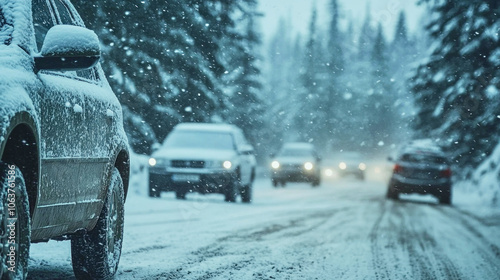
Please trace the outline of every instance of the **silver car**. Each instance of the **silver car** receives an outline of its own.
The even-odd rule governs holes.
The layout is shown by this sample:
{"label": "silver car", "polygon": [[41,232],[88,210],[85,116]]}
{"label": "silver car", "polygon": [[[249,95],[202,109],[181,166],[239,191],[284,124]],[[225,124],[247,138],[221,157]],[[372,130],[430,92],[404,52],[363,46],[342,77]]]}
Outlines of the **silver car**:
{"label": "silver car", "polygon": [[256,161],[253,147],[249,145],[241,129],[233,125],[223,124],[193,123],[183,123],[176,126],[166,139],[160,149],[153,153],[149,161],[149,197],[159,197],[162,191],[174,191],[178,199],[185,199],[187,192],[196,192],[204,194],[213,193],[223,194],[227,202],[235,202],[238,195],[241,195],[242,202],[249,203],[252,198],[252,185],[255,178]]}

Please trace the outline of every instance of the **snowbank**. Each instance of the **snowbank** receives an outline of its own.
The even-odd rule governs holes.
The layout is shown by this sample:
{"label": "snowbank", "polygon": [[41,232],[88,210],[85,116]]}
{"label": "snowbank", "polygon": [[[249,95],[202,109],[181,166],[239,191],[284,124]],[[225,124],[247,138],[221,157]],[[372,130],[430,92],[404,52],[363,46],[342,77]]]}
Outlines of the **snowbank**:
{"label": "snowbank", "polygon": [[455,193],[454,197],[459,202],[463,204],[470,204],[485,205],[483,204],[494,206],[500,205],[500,142],[492,153],[476,170],[473,174],[472,179],[466,181],[458,182],[455,186]]}

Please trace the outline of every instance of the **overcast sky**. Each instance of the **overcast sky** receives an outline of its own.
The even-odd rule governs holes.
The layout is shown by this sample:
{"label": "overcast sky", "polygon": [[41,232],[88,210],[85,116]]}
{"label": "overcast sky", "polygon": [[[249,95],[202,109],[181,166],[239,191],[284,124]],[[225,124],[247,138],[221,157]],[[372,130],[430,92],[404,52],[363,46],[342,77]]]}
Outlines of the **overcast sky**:
{"label": "overcast sky", "polygon": [[[315,5],[318,11],[318,23],[322,29],[326,29],[329,20],[328,9],[330,0],[259,0],[259,9],[264,15],[261,21],[261,30],[267,42],[272,35],[276,32],[277,25],[280,17],[291,18],[294,29],[299,33],[306,35],[313,7]],[[405,10],[410,31],[415,30],[423,13],[423,8],[415,4],[416,0],[338,0],[341,11],[341,18],[345,20],[351,17],[355,19],[359,26],[364,21],[367,4],[369,2],[373,22],[381,22],[386,30],[386,34],[392,38],[394,31],[394,27],[397,21],[400,10]]]}

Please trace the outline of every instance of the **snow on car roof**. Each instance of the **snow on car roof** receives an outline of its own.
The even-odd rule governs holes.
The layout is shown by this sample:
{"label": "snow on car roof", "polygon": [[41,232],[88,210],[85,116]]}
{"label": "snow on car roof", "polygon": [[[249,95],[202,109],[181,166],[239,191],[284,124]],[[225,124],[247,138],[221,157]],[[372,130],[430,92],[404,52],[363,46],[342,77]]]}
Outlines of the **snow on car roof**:
{"label": "snow on car roof", "polygon": [[[31,22],[31,0],[0,0],[0,8],[2,11],[4,19],[7,25],[10,25],[9,28],[10,29],[8,33],[12,32],[12,40],[11,44],[18,45],[23,47],[27,49],[31,45],[29,40],[34,40],[33,33],[33,28]],[[10,26],[13,26],[13,29],[10,28]]]}
{"label": "snow on car roof", "polygon": [[401,149],[401,153],[417,153],[415,152],[422,153],[437,154],[441,155],[444,154],[442,150],[433,140],[429,139],[417,139],[419,140],[414,140],[412,141],[406,145]]}
{"label": "snow on car roof", "polygon": [[314,145],[310,143],[300,142],[288,142],[290,143],[286,143],[283,145],[283,149],[314,149]]}
{"label": "snow on car roof", "polygon": [[182,123],[177,125],[173,128],[176,130],[193,131],[200,131],[221,132],[229,132],[227,133],[233,132],[237,130],[239,130],[239,128],[233,125],[227,124],[205,123]]}

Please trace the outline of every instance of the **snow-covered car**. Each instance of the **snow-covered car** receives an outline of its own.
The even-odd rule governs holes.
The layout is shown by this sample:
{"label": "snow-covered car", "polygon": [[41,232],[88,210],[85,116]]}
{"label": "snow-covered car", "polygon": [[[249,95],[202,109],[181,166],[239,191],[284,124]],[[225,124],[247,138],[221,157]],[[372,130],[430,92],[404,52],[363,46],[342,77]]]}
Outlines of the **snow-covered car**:
{"label": "snow-covered car", "polygon": [[30,242],[46,242],[51,239],[70,240],[73,269],[77,279],[111,279],[116,272],[121,252],[123,229],[124,199],[128,188],[129,160],[128,143],[123,127],[121,106],[110,87],[98,62],[100,55],[100,43],[95,33],[85,28],[80,16],[68,0],[1,0],[0,5],[0,218],[1,262],[0,279],[23,279],[27,277]]}
{"label": "snow-covered car", "polygon": [[289,143],[285,143],[277,155],[272,155],[271,170],[271,177],[273,186],[276,187],[280,184],[284,187],[287,182],[308,182],[312,183],[312,186],[320,186],[321,178],[320,158],[317,154],[314,145],[309,143],[295,142],[291,142]]}
{"label": "snow-covered car", "polygon": [[402,148],[395,160],[392,177],[390,179],[386,196],[390,199],[398,199],[400,193],[409,194],[407,193],[430,194],[438,198],[440,203],[445,204],[451,204],[452,181],[451,178],[452,172],[446,154],[437,147],[428,145],[410,145]]}
{"label": "snow-covered car", "polygon": [[337,168],[338,173],[340,177],[353,176],[360,180],[365,180],[365,171],[367,166],[360,153],[356,152],[349,152],[345,151],[347,152],[338,153],[335,158],[336,158],[338,163]]}
{"label": "snow-covered car", "polygon": [[149,161],[149,197],[159,197],[162,191],[174,191],[178,199],[185,199],[187,192],[197,192],[202,194],[215,193],[223,194],[227,202],[235,202],[239,194],[243,203],[249,203],[252,199],[252,186],[255,176],[256,160],[253,147],[248,143],[241,129],[233,125],[225,124],[195,123],[182,123],[175,126],[159,149],[153,153]]}

